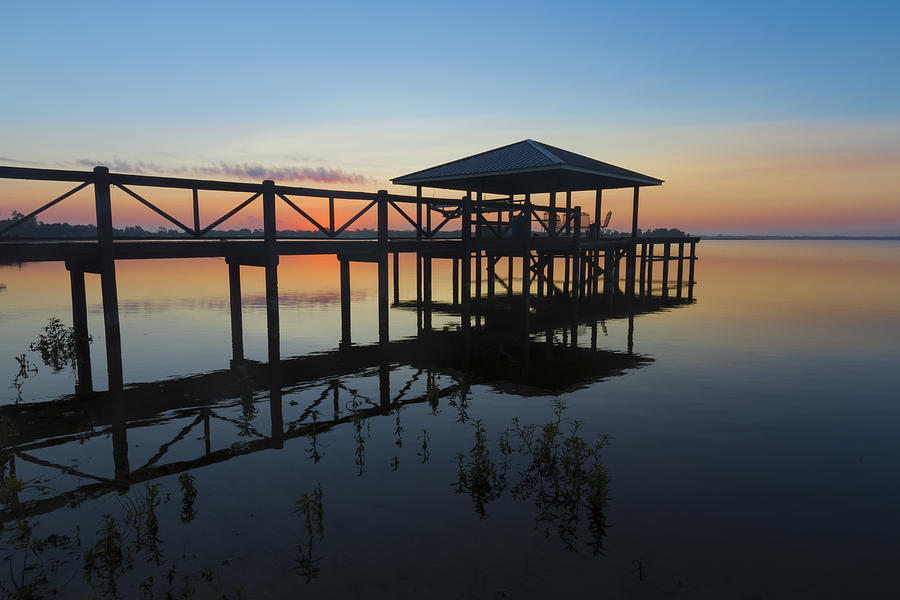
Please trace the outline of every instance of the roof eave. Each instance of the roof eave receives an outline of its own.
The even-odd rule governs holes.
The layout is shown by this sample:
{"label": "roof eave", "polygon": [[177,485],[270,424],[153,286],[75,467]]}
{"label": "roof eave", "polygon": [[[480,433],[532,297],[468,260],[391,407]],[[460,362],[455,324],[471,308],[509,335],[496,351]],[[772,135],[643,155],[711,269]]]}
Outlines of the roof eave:
{"label": "roof eave", "polygon": [[520,169],[433,177],[415,177],[416,173],[406,175],[391,179],[391,183],[397,185],[421,185],[425,186],[429,183],[447,182],[457,180],[488,178],[507,175],[517,175],[558,170],[577,172],[604,178],[636,182],[636,187],[649,186],[659,186],[665,181],[640,174],[627,175],[608,173],[562,164],[554,164],[541,167],[532,167]]}

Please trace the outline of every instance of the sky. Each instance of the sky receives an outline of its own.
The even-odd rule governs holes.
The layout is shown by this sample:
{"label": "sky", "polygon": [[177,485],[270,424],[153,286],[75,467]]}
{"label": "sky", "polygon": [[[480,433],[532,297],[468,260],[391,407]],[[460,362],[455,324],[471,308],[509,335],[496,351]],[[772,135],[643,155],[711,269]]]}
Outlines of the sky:
{"label": "sky", "polygon": [[[529,137],[666,180],[662,186],[641,191],[641,227],[675,227],[698,234],[900,234],[900,2],[602,2],[220,3],[7,2],[0,25],[0,165],[82,169],[102,163],[117,171],[255,181],[270,173],[281,183],[366,190],[391,189],[390,178]],[[0,214],[37,207],[56,189],[0,180]],[[118,224],[159,224],[147,208],[123,198],[113,209]],[[89,203],[72,199],[46,212],[42,220],[91,221]],[[612,191],[604,202],[614,213],[612,228],[629,229],[629,194]]]}

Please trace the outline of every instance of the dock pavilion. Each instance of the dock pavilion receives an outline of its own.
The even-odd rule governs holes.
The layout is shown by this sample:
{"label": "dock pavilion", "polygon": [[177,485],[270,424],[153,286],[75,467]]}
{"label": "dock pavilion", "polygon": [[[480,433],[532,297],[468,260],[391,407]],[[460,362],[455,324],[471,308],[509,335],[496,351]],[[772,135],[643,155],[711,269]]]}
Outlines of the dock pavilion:
{"label": "dock pavilion", "polygon": [[474,191],[479,205],[487,193],[506,197],[510,204],[516,204],[518,195],[524,197],[518,200],[527,205],[531,203],[533,194],[549,194],[549,206],[551,210],[549,234],[553,235],[557,227],[557,194],[565,192],[565,207],[567,214],[572,208],[572,191],[595,191],[594,225],[590,230],[595,238],[601,230],[602,194],[603,189],[633,188],[633,201],[630,251],[627,255],[626,272],[627,292],[632,295],[635,273],[640,187],[662,185],[662,180],[531,139],[521,141],[411,173],[392,179],[393,184],[416,186],[417,196],[421,197],[423,187],[462,191],[470,198]]}

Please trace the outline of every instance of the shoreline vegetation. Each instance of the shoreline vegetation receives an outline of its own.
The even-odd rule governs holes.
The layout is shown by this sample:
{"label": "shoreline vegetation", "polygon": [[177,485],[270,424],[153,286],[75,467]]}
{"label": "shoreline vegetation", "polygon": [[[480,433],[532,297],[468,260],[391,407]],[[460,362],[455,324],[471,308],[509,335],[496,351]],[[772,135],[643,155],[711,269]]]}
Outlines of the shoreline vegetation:
{"label": "shoreline vegetation", "polygon": [[[32,219],[21,224],[3,238],[96,238],[97,232],[95,225],[70,224],[65,222],[48,223]],[[867,241],[900,241],[900,235],[833,235],[789,234],[779,235],[757,234],[707,234],[696,236],[708,240],[737,240],[742,241],[765,240],[797,240],[820,241],[860,240]],[[156,229],[146,229],[139,225],[113,229],[116,237],[155,238],[193,238],[189,233],[161,226]],[[213,238],[261,237],[264,231],[259,228],[242,228],[238,229],[211,230],[204,237]],[[640,237],[688,237],[694,235],[675,228],[658,228],[650,230],[638,230]],[[323,232],[314,230],[279,230],[278,235],[282,237],[313,238],[327,238]],[[362,228],[345,230],[342,234],[345,238],[377,238],[377,230]],[[391,229],[388,234],[393,238],[414,237],[415,233],[412,229]],[[630,232],[607,230],[601,233],[601,237],[614,238],[630,237]],[[0,219],[0,230],[25,215],[14,210],[9,219]],[[460,230],[437,231],[435,238],[454,238],[460,236]]]}
{"label": "shoreline vegetation", "polygon": [[748,241],[759,240],[763,241],[768,240],[784,240],[835,241],[848,240],[895,241],[900,240],[900,235],[885,235],[881,236],[875,235],[749,235],[734,235],[717,234],[713,235],[705,235],[699,236],[706,240],[739,240]]}
{"label": "shoreline vegetation", "polygon": [[[19,238],[95,238],[97,234],[96,226],[91,224],[48,223],[32,219],[20,224],[3,237],[8,239]],[[154,230],[135,225],[122,228],[113,228],[115,236],[121,238],[194,238],[189,233],[176,229],[171,229],[161,226]],[[239,229],[213,230],[204,235],[205,238],[263,237],[262,228],[243,228]],[[687,237],[691,235],[677,229],[658,228],[653,230],[639,231],[639,235],[646,237]],[[277,230],[278,237],[319,238],[327,238],[325,234],[318,230]],[[377,231],[369,228],[346,229],[341,235],[345,238],[377,238]],[[415,231],[411,229],[390,229],[389,236],[394,238],[415,237]],[[434,238],[460,238],[460,229],[435,232]],[[14,210],[9,219],[0,220],[0,230],[25,215]],[[616,238],[629,237],[631,233],[608,230],[602,233],[601,237]]]}

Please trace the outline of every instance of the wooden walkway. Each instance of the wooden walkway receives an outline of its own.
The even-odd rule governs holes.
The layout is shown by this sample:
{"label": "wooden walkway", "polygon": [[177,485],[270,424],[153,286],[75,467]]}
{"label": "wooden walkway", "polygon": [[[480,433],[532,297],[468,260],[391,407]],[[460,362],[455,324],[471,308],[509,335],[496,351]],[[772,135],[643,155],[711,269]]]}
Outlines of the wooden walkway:
{"label": "wooden walkway", "polygon": [[[627,300],[653,295],[654,268],[661,280],[660,296],[669,297],[674,263],[673,297],[692,299],[697,238],[602,238],[596,226],[584,227],[580,206],[563,206],[534,204],[530,197],[488,198],[468,193],[460,199],[423,198],[420,187],[416,196],[280,186],[271,181],[242,183],[110,173],[104,166],[90,172],[0,167],[0,179],[70,182],[75,187],[0,230],[0,262],[64,261],[70,274],[74,326],[78,340],[78,392],[93,393],[85,289],[85,272],[99,274],[101,282],[109,387],[112,392],[124,389],[115,264],[119,260],[221,257],[228,263],[233,361],[244,361],[241,301],[241,267],[265,268],[269,366],[277,369],[281,363],[278,294],[278,262],[281,255],[332,254],[340,261],[342,348],[351,346],[350,263],[373,262],[378,264],[378,327],[380,345],[390,342],[388,318],[392,283],[394,305],[399,305],[399,253],[416,254],[416,307],[420,333],[431,331],[433,260],[453,261],[453,302],[464,337],[490,317],[490,307],[497,302],[513,303],[523,318],[522,332],[530,331],[529,320],[539,318],[545,307],[578,313],[581,303],[623,294]],[[97,231],[96,239],[26,239],[14,237],[18,227],[89,186],[93,191]],[[184,238],[116,238],[111,189],[123,191],[130,201],[141,203],[184,232]],[[262,204],[263,222],[262,235],[254,239],[215,237],[218,227],[252,204]],[[180,189],[192,192],[192,222],[187,225],[147,199],[156,189]],[[238,192],[250,196],[204,227],[200,221],[201,192]],[[299,214],[321,237],[315,239],[288,237],[276,230],[276,210]],[[348,229],[371,211],[377,222],[374,239],[350,239]],[[335,206],[355,203],[360,208],[342,224],[335,221]],[[315,218],[308,201],[328,202],[328,220]],[[409,226],[409,237],[391,237],[390,220]],[[458,238],[438,237],[441,232],[459,231]],[[620,265],[623,258],[628,259],[623,280]],[[388,278],[391,256],[393,260],[393,282]]]}

